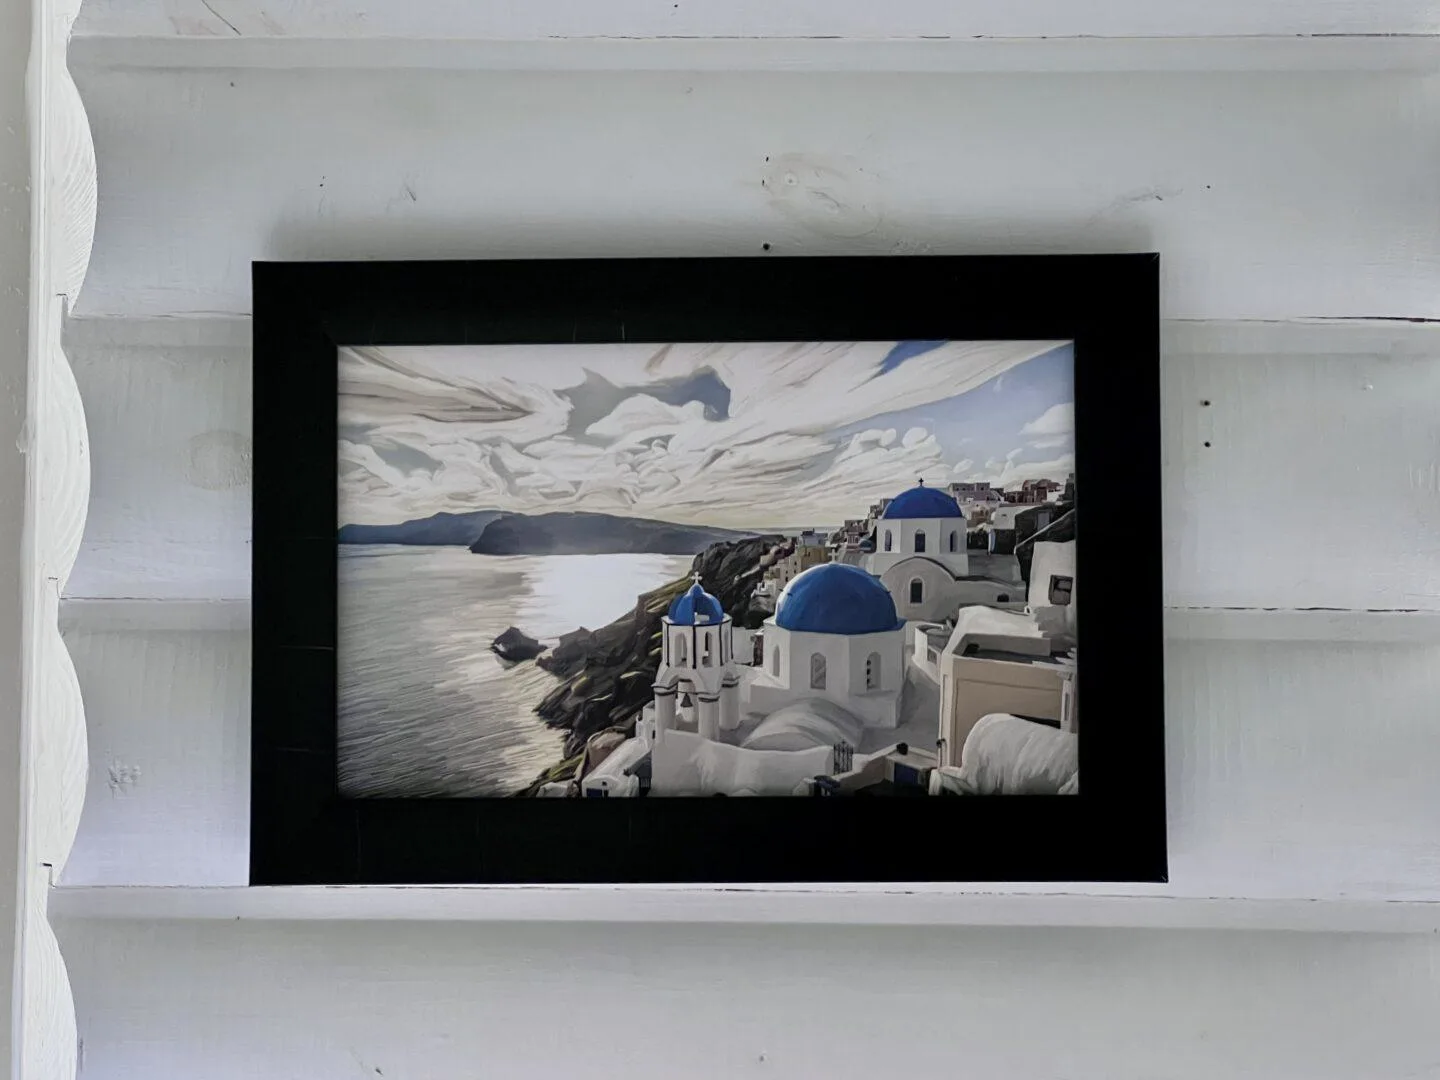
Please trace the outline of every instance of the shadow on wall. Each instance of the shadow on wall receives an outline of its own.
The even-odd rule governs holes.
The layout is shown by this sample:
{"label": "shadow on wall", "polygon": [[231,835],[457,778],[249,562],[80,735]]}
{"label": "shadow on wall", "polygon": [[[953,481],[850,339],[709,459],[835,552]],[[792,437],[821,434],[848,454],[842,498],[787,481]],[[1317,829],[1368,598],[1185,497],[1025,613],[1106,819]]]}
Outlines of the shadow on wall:
{"label": "shadow on wall", "polygon": [[427,217],[423,200],[392,216],[379,205],[371,215],[328,216],[318,221],[276,221],[256,258],[278,260],[400,260],[411,259],[673,257],[772,255],[1037,254],[1153,251],[1152,231],[1147,222],[1048,216],[1041,212],[1021,220],[913,214],[906,216],[886,215],[860,234],[852,232],[862,217],[837,213],[834,232],[822,228],[814,208],[825,201],[817,200],[777,212],[769,201],[757,203],[753,215],[680,219],[658,216],[642,221],[612,208],[581,217],[545,215],[542,224],[510,217],[500,220],[478,215]]}

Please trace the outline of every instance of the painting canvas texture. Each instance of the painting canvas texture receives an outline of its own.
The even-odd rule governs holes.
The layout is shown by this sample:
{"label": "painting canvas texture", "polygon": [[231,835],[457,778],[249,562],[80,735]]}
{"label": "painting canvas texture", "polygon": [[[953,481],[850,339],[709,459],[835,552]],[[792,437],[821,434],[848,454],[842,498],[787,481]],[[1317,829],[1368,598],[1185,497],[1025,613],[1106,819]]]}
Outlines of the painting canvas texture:
{"label": "painting canvas texture", "polygon": [[1080,792],[1073,346],[1067,341],[891,341],[887,342],[340,347],[338,357],[338,787],[348,798],[1056,795]]}

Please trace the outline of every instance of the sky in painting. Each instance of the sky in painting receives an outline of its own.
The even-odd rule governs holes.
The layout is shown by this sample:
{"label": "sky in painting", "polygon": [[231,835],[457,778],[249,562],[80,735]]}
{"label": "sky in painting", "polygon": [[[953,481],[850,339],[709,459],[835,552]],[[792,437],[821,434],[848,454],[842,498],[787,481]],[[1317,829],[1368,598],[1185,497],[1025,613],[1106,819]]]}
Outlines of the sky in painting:
{"label": "sky in painting", "polygon": [[341,522],[387,524],[440,512],[585,510],[731,527],[830,525],[864,514],[871,502],[924,481],[937,487],[958,480],[983,480],[1010,487],[1032,478],[1063,479],[1073,468],[1073,349],[1065,342],[912,342],[349,348],[340,349],[339,452]]}

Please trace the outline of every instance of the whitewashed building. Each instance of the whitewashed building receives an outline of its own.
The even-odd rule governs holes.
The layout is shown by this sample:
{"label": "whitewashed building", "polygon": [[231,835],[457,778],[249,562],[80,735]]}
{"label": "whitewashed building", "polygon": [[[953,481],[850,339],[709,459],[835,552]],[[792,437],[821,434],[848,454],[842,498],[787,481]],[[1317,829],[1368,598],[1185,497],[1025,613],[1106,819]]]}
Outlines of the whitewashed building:
{"label": "whitewashed building", "polygon": [[876,549],[865,562],[890,593],[899,616],[909,621],[942,621],[953,617],[965,605],[1019,603],[1023,599],[1019,585],[970,575],[966,543],[967,522],[956,500],[942,490],[926,487],[923,482],[891,500],[877,525]]}
{"label": "whitewashed building", "polygon": [[1026,606],[1035,615],[1042,625],[1074,635],[1076,631],[1076,545],[1074,540],[1062,542],[1038,541],[1033,544]]}
{"label": "whitewashed building", "polygon": [[911,558],[921,557],[945,568],[954,577],[967,575],[969,570],[966,548],[966,522],[956,501],[943,490],[926,487],[922,482],[891,500],[876,525],[876,551],[870,556],[869,569],[877,576],[894,566]]}
{"label": "whitewashed building", "polygon": [[841,705],[869,725],[894,728],[898,721],[901,692],[904,685],[904,623],[888,590],[872,575],[859,567],[829,563],[811,568],[792,580],[778,600],[776,614],[763,624],[764,664],[743,687],[746,710],[767,714],[795,701],[819,698]]}
{"label": "whitewashed building", "polygon": [[739,725],[739,679],[735,663],[732,617],[724,612],[718,599],[704,590],[696,573],[692,588],[674,600],[662,622],[662,652],[654,688],[655,703],[646,734],[653,742],[681,718],[706,739],[718,739],[720,730],[732,730]]}

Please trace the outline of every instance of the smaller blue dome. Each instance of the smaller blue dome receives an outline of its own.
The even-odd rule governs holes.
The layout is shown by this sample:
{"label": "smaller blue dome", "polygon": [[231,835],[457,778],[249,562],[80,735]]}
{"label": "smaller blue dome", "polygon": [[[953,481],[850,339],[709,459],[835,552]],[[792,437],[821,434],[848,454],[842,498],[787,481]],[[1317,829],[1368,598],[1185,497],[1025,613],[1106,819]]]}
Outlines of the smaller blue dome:
{"label": "smaller blue dome", "polygon": [[908,490],[895,497],[888,505],[881,516],[886,519],[958,518],[963,515],[955,499],[942,490],[924,487],[923,482],[918,486]]}
{"label": "smaller blue dome", "polygon": [[668,616],[672,623],[687,625],[707,625],[720,623],[725,615],[718,599],[703,589],[697,576],[695,582],[687,591],[674,599],[669,607]]}
{"label": "smaller blue dome", "polygon": [[796,576],[784,589],[777,601],[775,621],[779,627],[793,631],[848,635],[865,634],[894,630],[904,624],[897,616],[891,594],[877,578],[856,566],[838,563],[828,563],[813,567]]}

